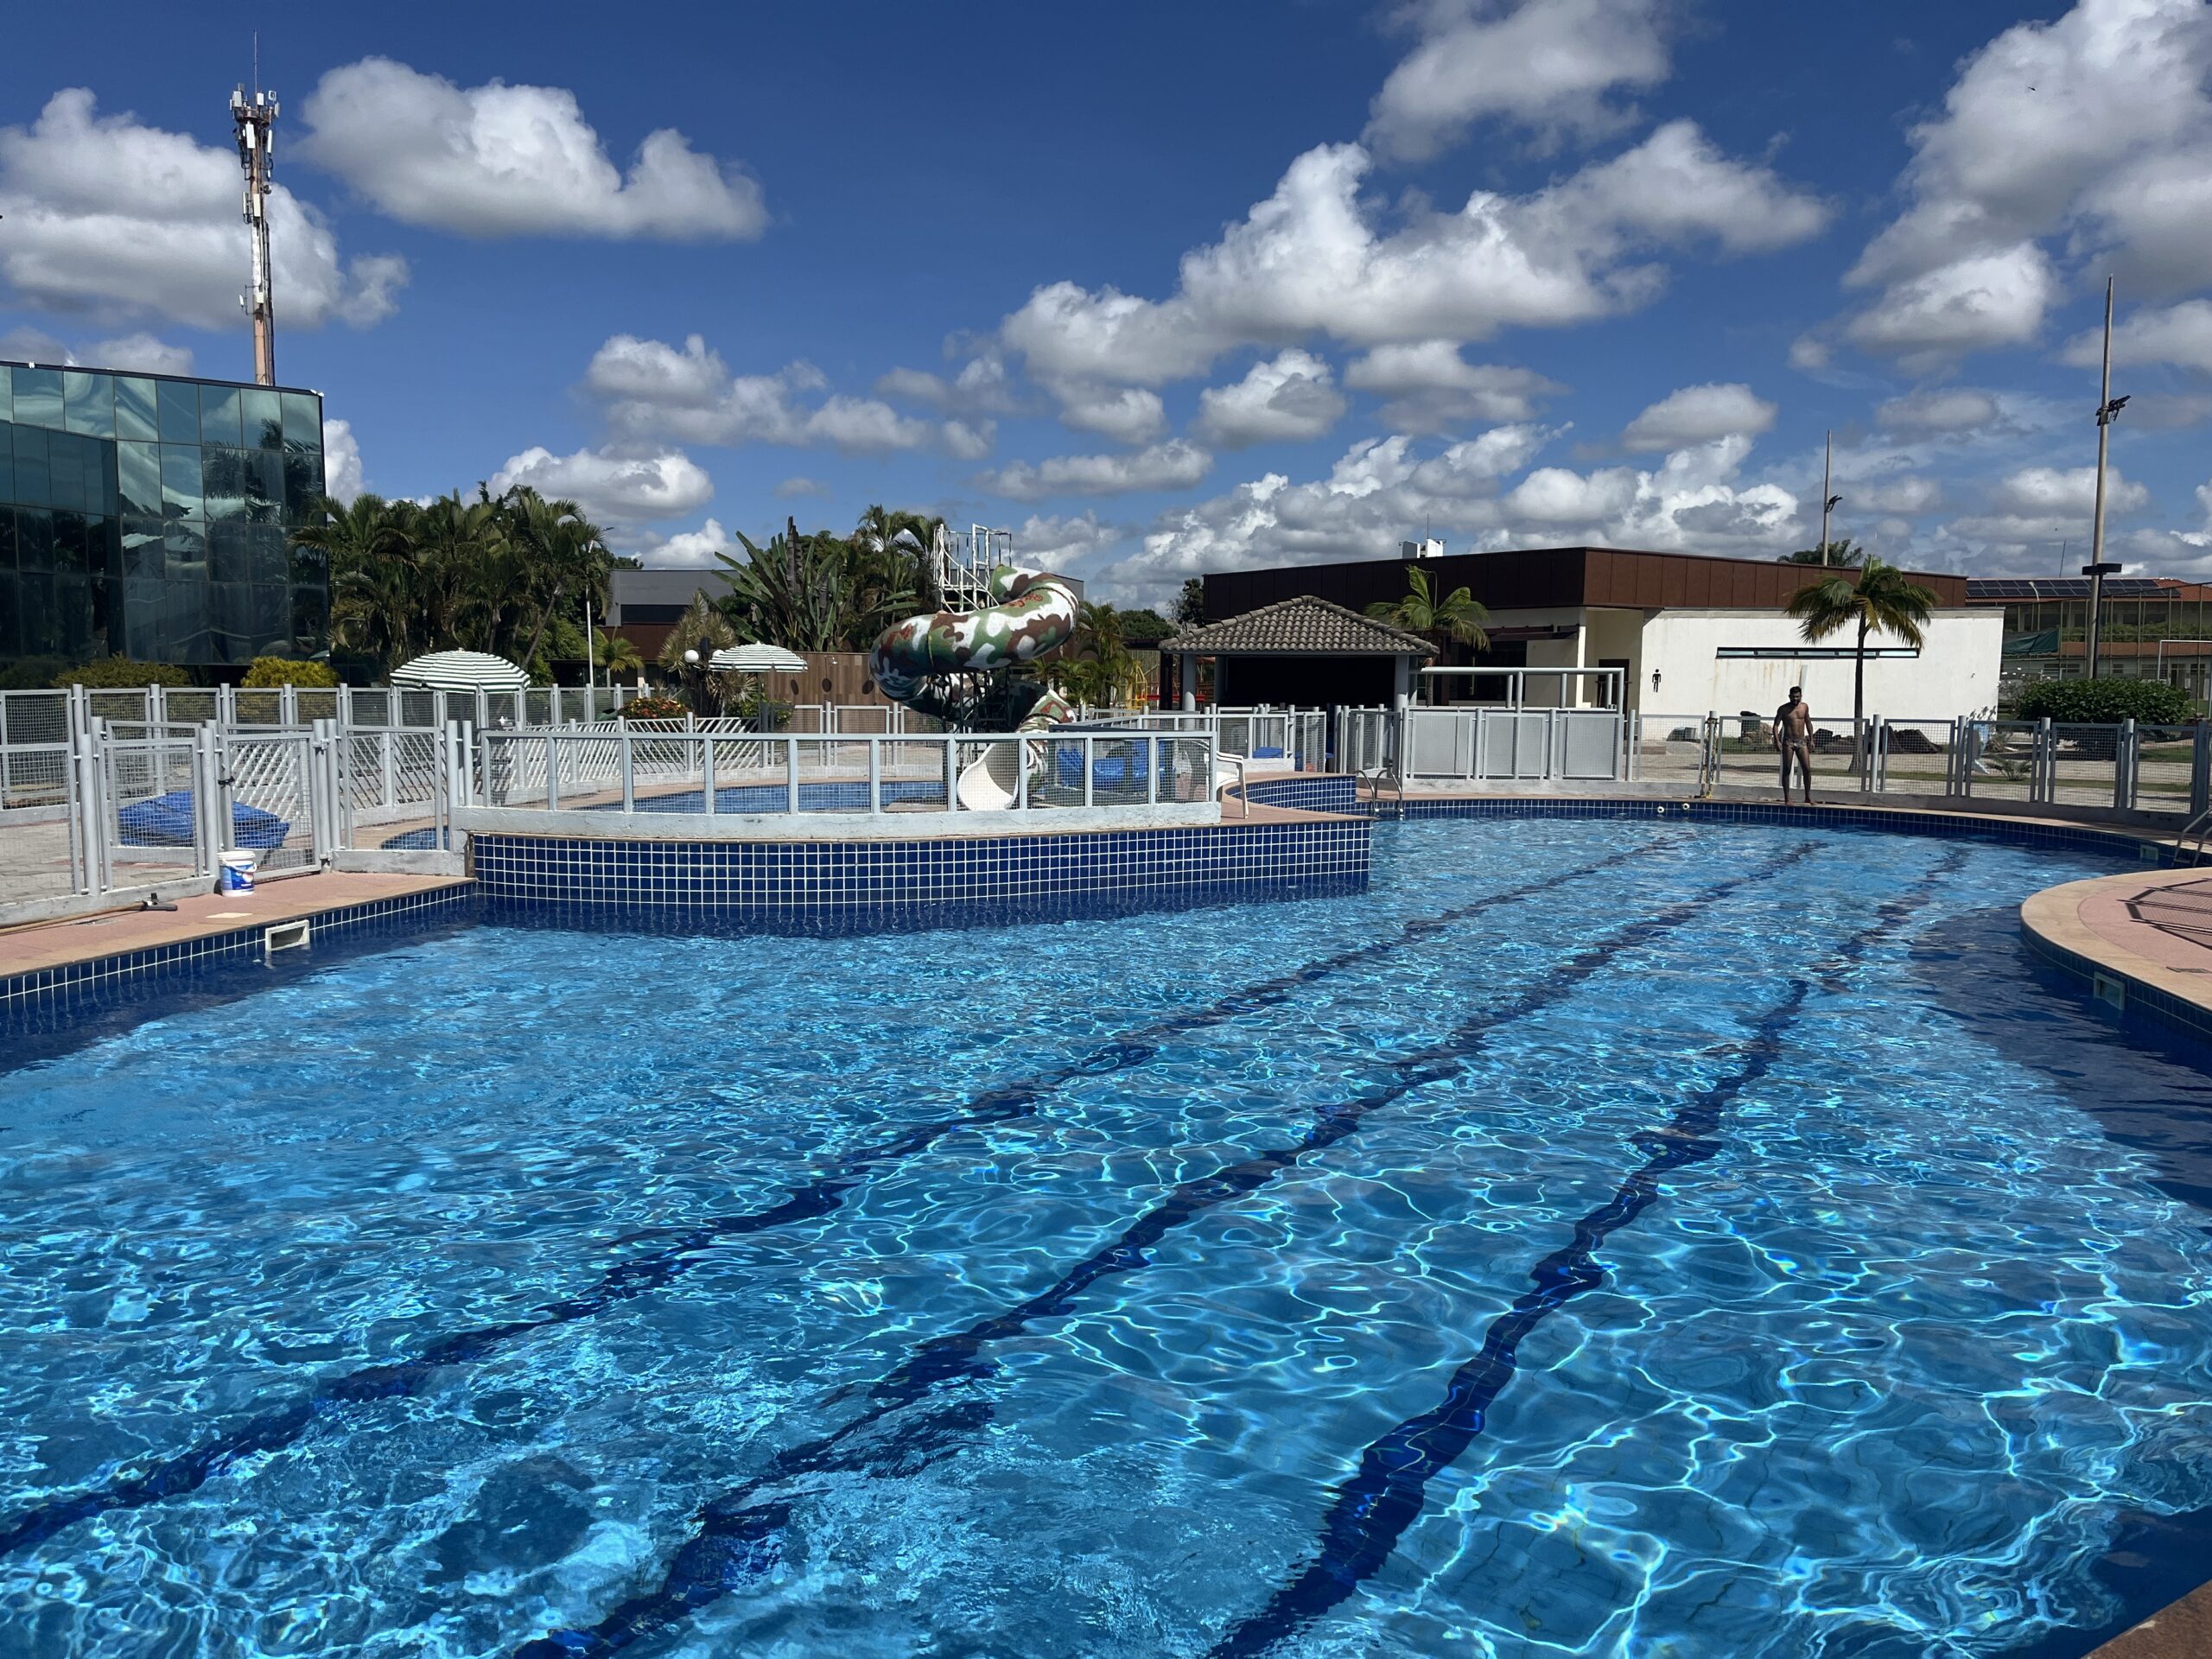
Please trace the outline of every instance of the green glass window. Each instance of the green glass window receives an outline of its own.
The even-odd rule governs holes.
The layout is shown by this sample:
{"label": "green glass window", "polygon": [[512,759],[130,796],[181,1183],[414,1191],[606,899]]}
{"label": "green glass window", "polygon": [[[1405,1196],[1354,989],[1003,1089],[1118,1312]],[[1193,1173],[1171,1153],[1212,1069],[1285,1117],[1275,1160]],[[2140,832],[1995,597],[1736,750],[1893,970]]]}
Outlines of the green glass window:
{"label": "green glass window", "polygon": [[120,523],[120,542],[124,575],[127,579],[159,578],[165,575],[163,524],[158,518],[125,517]]}
{"label": "green glass window", "polygon": [[48,435],[49,451],[49,503],[57,508],[84,512],[91,504],[86,496],[97,494],[97,481],[85,477],[84,442],[65,433]]}
{"label": "green glass window", "polygon": [[53,514],[46,508],[22,508],[16,511],[16,520],[18,569],[22,571],[51,572],[54,568],[54,550]]}
{"label": "green glass window", "polygon": [[289,571],[284,533],[281,526],[271,524],[248,525],[248,579],[253,582],[283,584],[288,580]]}
{"label": "green glass window", "polygon": [[291,579],[296,586],[312,586],[320,590],[327,587],[327,555],[323,550],[295,543],[289,545],[288,553]]}
{"label": "green glass window", "polygon": [[157,440],[160,435],[156,383],[149,378],[136,377],[118,377],[114,379],[116,435],[120,438],[145,441]]}
{"label": "green glass window", "polygon": [[[19,651],[17,619],[19,608],[15,574],[4,564],[0,563],[0,654],[13,654]],[[4,517],[0,515],[0,524],[5,524]]]}
{"label": "green glass window", "polygon": [[201,518],[204,497],[200,451],[197,447],[164,443],[160,447],[163,516],[168,518]]}
{"label": "green glass window", "polygon": [[54,531],[54,567],[58,572],[87,574],[104,566],[104,561],[95,562],[88,533],[88,522],[85,515],[75,512],[58,511],[53,515]]}
{"label": "green glass window", "polygon": [[324,650],[327,644],[327,596],[321,587],[295,586],[290,591],[292,601],[292,639],[295,648],[305,655]]}
{"label": "green glass window", "polygon": [[251,580],[246,525],[242,521],[210,522],[207,531],[209,578],[218,584],[242,584]]}
{"label": "green glass window", "polygon": [[197,444],[200,440],[199,388],[193,384],[165,380],[158,383],[159,438],[163,442]]}
{"label": "green glass window", "polygon": [[321,399],[310,393],[288,391],[282,394],[283,435],[287,446],[297,445],[319,455],[322,447]]}
{"label": "green glass window", "polygon": [[124,638],[118,648],[124,654],[144,660],[175,660],[162,627],[166,583],[157,579],[128,580],[124,585]]}
{"label": "green glass window", "polygon": [[204,444],[220,444],[237,447],[241,442],[241,399],[238,389],[203,385],[200,389],[200,441]]}
{"label": "green glass window", "polygon": [[233,445],[208,444],[201,449],[205,513],[209,519],[245,517],[246,453]]}
{"label": "green glass window", "polygon": [[289,590],[282,585],[255,584],[248,589],[251,598],[249,640],[252,655],[289,650],[291,608]]}
{"label": "green glass window", "polygon": [[245,452],[246,515],[256,523],[280,523],[284,514],[284,458],[278,449],[249,449]]}
{"label": "green glass window", "polygon": [[62,374],[67,429],[73,433],[100,438],[111,438],[115,435],[114,384],[108,374],[68,370]]}
{"label": "green glass window", "polygon": [[10,571],[16,567],[15,508],[0,505],[0,571]]}
{"label": "green glass window", "polygon": [[170,580],[188,580],[194,583],[205,583],[208,572],[208,555],[204,525],[170,519],[164,525],[165,563]]}
{"label": "green glass window", "polygon": [[162,512],[161,470],[159,446],[150,442],[120,442],[116,445],[120,512],[158,516]]}
{"label": "green glass window", "polygon": [[0,418],[0,505],[15,501],[13,460],[12,423]]}
{"label": "green glass window", "polygon": [[56,573],[54,592],[57,628],[61,642],[60,650],[80,659],[93,655],[97,648],[93,624],[91,585],[86,579]]}
{"label": "green glass window", "polygon": [[282,398],[278,392],[264,387],[243,391],[241,401],[244,445],[249,448],[281,449],[283,441]]}
{"label": "green glass window", "polygon": [[64,427],[61,372],[54,370],[18,368],[13,372],[14,423],[52,429]]}
{"label": "green glass window", "polygon": [[19,635],[25,655],[57,654],[61,649],[60,628],[54,607],[53,580],[50,572],[32,573],[27,569],[18,574]]}
{"label": "green glass window", "polygon": [[162,630],[167,644],[162,660],[207,661],[209,649],[208,592],[201,576],[178,579],[174,571],[164,585]]}
{"label": "green glass window", "polygon": [[11,367],[0,364],[0,422],[12,421],[12,394]]}
{"label": "green glass window", "polygon": [[51,505],[48,450],[50,434],[41,428],[16,424],[13,435],[15,500],[22,505],[42,507]]}
{"label": "green glass window", "polygon": [[284,475],[284,521],[296,524],[315,521],[315,504],[320,499],[325,485],[322,457],[319,451],[308,451],[288,442],[283,456]]}

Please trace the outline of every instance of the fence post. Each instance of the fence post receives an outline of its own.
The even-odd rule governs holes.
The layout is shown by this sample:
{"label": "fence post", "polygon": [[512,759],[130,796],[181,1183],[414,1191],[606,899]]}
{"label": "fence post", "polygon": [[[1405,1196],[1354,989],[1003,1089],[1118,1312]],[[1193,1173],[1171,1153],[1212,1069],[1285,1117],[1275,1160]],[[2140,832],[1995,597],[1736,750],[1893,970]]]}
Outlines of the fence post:
{"label": "fence post", "polygon": [[2046,803],[2056,801],[2056,745],[2051,721],[2047,717],[2037,722],[2034,748],[2036,761],[2031,774],[2031,799]]}
{"label": "fence post", "polygon": [[715,738],[709,733],[702,736],[702,809],[705,815],[713,816],[717,811],[716,791],[716,765]]}
{"label": "fence post", "polygon": [[[1144,739],[1147,747],[1147,799],[1148,804],[1157,804],[1158,799],[1161,739],[1155,734],[1147,733]],[[1208,755],[1209,768],[1208,786],[1211,799],[1211,756]]]}
{"label": "fence post", "polygon": [[868,741],[868,810],[873,815],[880,813],[883,809],[881,795],[881,739],[871,736]]}
{"label": "fence post", "polygon": [[957,810],[957,791],[958,774],[957,735],[948,731],[940,740],[943,750],[945,801],[944,810],[949,812]]}
{"label": "fence post", "polygon": [[[1087,808],[1094,806],[1095,737],[1086,732],[1082,738],[1083,792],[1081,804]],[[1135,756],[1132,752],[1131,760],[1133,764]]]}
{"label": "fence post", "polygon": [[2120,724],[2115,741],[2113,804],[2116,810],[2132,810],[2135,804],[2136,750],[2139,741],[2134,719],[2127,716]]}
{"label": "fence post", "polygon": [[622,796],[622,810],[626,814],[635,811],[633,735],[629,721],[623,721],[620,728],[620,770]]}
{"label": "fence post", "polygon": [[547,810],[558,810],[558,775],[559,758],[556,736],[549,729],[545,741],[547,776],[545,789]]}
{"label": "fence post", "polygon": [[194,830],[196,874],[202,879],[213,879],[218,872],[220,852],[224,850],[217,812],[219,792],[219,737],[217,724],[211,720],[196,727],[194,736]]}
{"label": "fence post", "polygon": [[799,738],[795,734],[789,734],[785,739],[786,764],[786,810],[795,815],[800,811],[799,759]]}
{"label": "fence post", "polygon": [[2196,722],[2193,737],[2189,805],[2189,816],[2193,819],[2212,808],[2212,721],[2200,720]]}

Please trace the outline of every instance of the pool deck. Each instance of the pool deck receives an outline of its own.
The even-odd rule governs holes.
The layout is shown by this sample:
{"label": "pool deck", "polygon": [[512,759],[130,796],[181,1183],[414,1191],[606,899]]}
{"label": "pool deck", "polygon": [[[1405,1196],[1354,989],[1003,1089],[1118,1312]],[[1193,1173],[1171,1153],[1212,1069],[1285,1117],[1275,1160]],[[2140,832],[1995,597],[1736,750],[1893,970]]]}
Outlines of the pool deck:
{"label": "pool deck", "polygon": [[2204,1033],[2212,1033],[2212,868],[2185,868],[2129,873],[2066,883],[2033,894],[2020,906],[2024,934],[2041,956],[2088,978],[2100,999],[2124,1011],[2130,1001],[2139,1001],[2171,1020]]}
{"label": "pool deck", "polygon": [[2212,1653],[2212,1583],[2209,1583],[2095,1649],[2088,1659],[2201,1659]]}
{"label": "pool deck", "polygon": [[327,872],[264,882],[251,893],[201,893],[178,899],[175,911],[117,910],[22,925],[0,932],[0,982],[22,975],[230,932],[242,927],[276,925],[380,900],[468,885],[463,878]]}

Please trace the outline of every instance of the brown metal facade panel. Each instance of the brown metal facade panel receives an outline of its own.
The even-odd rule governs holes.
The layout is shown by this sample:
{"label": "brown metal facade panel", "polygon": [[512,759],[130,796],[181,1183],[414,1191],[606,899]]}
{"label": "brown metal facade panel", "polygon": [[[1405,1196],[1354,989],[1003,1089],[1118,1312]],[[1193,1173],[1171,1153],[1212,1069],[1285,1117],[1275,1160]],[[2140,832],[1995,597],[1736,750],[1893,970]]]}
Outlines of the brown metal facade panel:
{"label": "brown metal facade panel", "polygon": [[[1491,611],[1587,605],[1637,608],[1728,608],[1780,610],[1797,590],[1819,577],[1814,568],[1776,563],[1644,550],[1567,547],[1457,555],[1421,563],[1433,582],[1447,592],[1464,584]],[[1360,612],[1374,600],[1395,601],[1406,593],[1405,561],[1384,559],[1207,575],[1205,619],[1210,623],[1301,594],[1311,594]],[[1934,592],[1943,607],[1967,604],[1967,579],[1960,575],[1911,572],[1913,580]]]}

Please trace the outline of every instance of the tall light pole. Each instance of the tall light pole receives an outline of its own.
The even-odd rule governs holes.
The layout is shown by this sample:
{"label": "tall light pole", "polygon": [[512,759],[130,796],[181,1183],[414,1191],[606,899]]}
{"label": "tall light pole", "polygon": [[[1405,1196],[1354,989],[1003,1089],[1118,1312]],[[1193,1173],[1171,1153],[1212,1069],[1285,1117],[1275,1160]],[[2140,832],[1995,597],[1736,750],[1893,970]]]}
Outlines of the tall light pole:
{"label": "tall light pole", "polygon": [[2091,563],[2082,569],[2091,582],[2085,645],[2087,677],[2096,678],[2100,665],[2102,586],[2105,576],[2119,573],[2121,567],[2103,558],[2106,507],[2106,481],[2109,429],[2129,398],[2111,397],[2112,337],[2113,309],[2113,279],[2108,276],[2106,299],[2100,405],[2095,416],[2098,431]]}
{"label": "tall light pole", "polygon": [[1827,492],[1836,464],[1836,429],[1830,426],[1827,447],[1821,459],[1821,564],[1827,564],[1827,515],[1836,510],[1836,502],[1842,500],[1842,495],[1829,495]]}
{"label": "tall light pole", "polygon": [[271,188],[273,130],[279,107],[273,95],[256,89],[250,100],[242,85],[234,91],[231,105],[238,152],[245,180],[244,216],[250,228],[251,242],[251,289],[240,300],[250,314],[253,333],[254,378],[257,385],[275,386],[273,302],[271,289],[270,236],[265,204]]}

